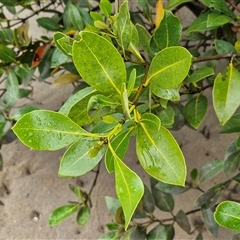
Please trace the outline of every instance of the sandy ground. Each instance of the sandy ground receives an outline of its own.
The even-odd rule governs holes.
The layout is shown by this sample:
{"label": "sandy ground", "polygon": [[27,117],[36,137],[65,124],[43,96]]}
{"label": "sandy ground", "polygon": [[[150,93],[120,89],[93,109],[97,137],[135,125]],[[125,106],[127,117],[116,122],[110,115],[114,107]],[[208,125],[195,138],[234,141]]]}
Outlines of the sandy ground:
{"label": "sandy ground", "polygon": [[[97,184],[93,191],[92,198],[93,206],[91,210],[91,218],[85,227],[79,227],[75,220],[75,216],[69,218],[58,226],[54,227],[49,227],[47,222],[50,213],[56,208],[67,203],[70,200],[77,200],[75,196],[68,188],[69,183],[78,185],[85,189],[89,189],[92,183],[94,177],[93,173],[77,178],[59,178],[57,174],[59,164],[59,160],[64,150],[53,152],[39,152],[28,149],[17,140],[10,144],[2,146],[1,152],[4,163],[2,171],[0,171],[0,239],[98,239],[106,230],[105,225],[112,219],[106,207],[104,196],[115,196],[114,183],[114,178],[113,174],[108,174],[105,169],[104,164],[101,164],[101,170]],[[199,131],[194,131],[186,127],[174,133],[178,141],[181,146],[187,162],[188,171],[202,166],[208,161],[216,159],[223,159],[225,148],[235,136],[219,135],[219,125],[211,106],[210,106],[206,120],[202,125]],[[50,109],[54,110],[58,109],[69,96],[74,88],[70,85],[62,88],[58,88],[42,83],[34,83],[33,105],[37,105],[45,109]],[[174,213],[176,213],[180,208],[186,211],[192,210],[195,197],[200,193],[196,191],[191,191],[185,194],[174,196],[176,201]],[[149,178],[143,171],[137,163],[134,147],[134,141],[126,157],[127,164],[137,172],[148,185]],[[182,231],[180,228],[176,227],[176,232],[175,239],[195,239],[196,234],[189,235]],[[232,232],[221,229],[219,239],[230,239]],[[194,224],[200,218],[198,213],[189,217],[193,230]],[[210,132],[210,139],[207,139],[201,132],[205,125],[205,130]],[[214,239],[205,229],[204,231],[204,239]],[[213,185],[220,179],[223,180],[223,175],[212,180]],[[39,34],[35,25],[30,27],[34,33]],[[167,215],[159,211],[158,216],[162,218]],[[202,187],[207,190],[209,183]],[[26,101],[18,103],[21,105],[26,104]]]}

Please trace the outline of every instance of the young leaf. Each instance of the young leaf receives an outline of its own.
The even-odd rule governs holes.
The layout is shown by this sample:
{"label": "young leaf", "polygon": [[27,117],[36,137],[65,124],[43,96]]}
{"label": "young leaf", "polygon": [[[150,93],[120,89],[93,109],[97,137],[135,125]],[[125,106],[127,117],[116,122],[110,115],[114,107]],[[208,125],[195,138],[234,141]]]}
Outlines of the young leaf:
{"label": "young leaf", "polygon": [[165,89],[174,88],[178,86],[184,79],[187,75],[189,71],[191,64],[191,55],[185,48],[179,46],[166,48],[159,52],[153,59],[150,66],[148,73],[147,79],[145,85],[146,87],[150,82],[151,86],[155,85]]}
{"label": "young leaf", "polygon": [[179,226],[188,233],[190,233],[191,228],[190,225],[189,221],[186,214],[185,214],[183,210],[180,209],[176,215],[176,220]]}
{"label": "young leaf", "polygon": [[131,24],[129,11],[128,6],[128,1],[125,0],[121,5],[117,17],[116,23],[117,29],[118,41],[123,51],[123,55],[125,55],[125,51],[128,47],[131,41],[132,33],[132,29]]}
{"label": "young leaf", "polygon": [[[90,85],[97,90],[104,93],[111,94],[118,93],[120,96],[122,83],[126,81],[126,72],[124,62],[116,48],[106,39],[94,33],[86,32],[81,32],[81,41],[75,41],[73,45],[73,59],[74,63],[82,78]],[[101,48],[98,47],[101,46]]]}
{"label": "young leaf", "polygon": [[122,161],[117,155],[112,152],[114,156],[115,179],[116,185],[116,189],[117,195],[122,206],[125,218],[125,230],[127,229],[129,225],[134,212],[144,193],[144,186],[141,180],[138,175],[125,165]]}
{"label": "young leaf", "polygon": [[184,158],[182,153],[176,141],[168,130],[163,127],[159,129],[150,119],[142,121],[138,124],[137,128],[136,149],[138,158],[142,166],[147,173],[157,179],[166,183],[177,185],[184,186],[185,182],[186,174],[186,167]]}
{"label": "young leaf", "polygon": [[26,114],[21,118],[17,122],[12,129],[19,139],[27,146],[36,150],[55,150],[60,149],[69,145],[73,142],[80,138],[81,134],[86,131],[80,127],[69,118],[62,114],[47,110],[37,110]]}
{"label": "young leaf", "polygon": [[54,33],[54,37],[53,38],[54,42],[58,48],[59,49],[66,55],[70,57],[72,56],[72,44],[69,36],[67,36],[63,33],[59,32],[55,32],[57,33]]}
{"label": "young leaf", "polygon": [[154,33],[153,37],[156,44],[160,50],[161,50],[168,47],[174,46],[178,46],[179,45],[180,37],[181,39],[182,28],[180,20],[169,11],[165,10],[163,19],[162,20],[160,25],[156,30]]}
{"label": "young leaf", "polygon": [[87,223],[90,217],[90,210],[88,206],[84,206],[80,208],[77,215],[77,221],[78,225],[83,226]]}
{"label": "young leaf", "polygon": [[79,206],[79,204],[70,204],[72,205],[68,205],[62,206],[54,210],[49,217],[48,222],[50,226],[53,226],[58,224],[62,222],[63,220],[71,215],[78,210]]}
{"label": "young leaf", "polygon": [[158,0],[156,4],[156,15],[155,22],[156,28],[158,28],[164,16],[164,8],[162,0]]}
{"label": "young leaf", "polygon": [[[72,177],[80,176],[90,171],[99,163],[103,156],[106,150],[106,146],[98,146],[99,142],[98,140],[90,138],[84,137],[83,137],[77,141],[69,147],[67,151],[64,154],[61,160],[61,161],[58,174],[61,176]],[[91,155],[91,151],[96,151],[96,155],[92,157]]]}
{"label": "young leaf", "polygon": [[224,162],[221,160],[216,160],[209,162],[204,165],[200,171],[199,175],[198,184],[200,184],[205,181],[210,179],[217,175],[223,168],[223,166]]}
{"label": "young leaf", "polygon": [[108,17],[111,15],[112,7],[110,2],[108,1],[110,0],[101,0],[100,4],[99,5],[99,6],[101,10],[107,18]]}
{"label": "young leaf", "polygon": [[214,213],[214,218],[217,223],[221,226],[235,231],[239,231],[240,227],[240,204],[236,202],[230,201],[224,201],[218,205]]}
{"label": "young leaf", "polygon": [[236,70],[233,66],[231,62],[226,70],[225,70],[223,74],[219,73],[216,78],[214,83],[213,92],[213,105],[217,116],[221,125],[224,125],[231,117],[239,106],[240,102],[240,93],[239,95],[237,89],[240,89],[240,74],[237,69]]}
{"label": "young leaf", "polygon": [[[124,131],[123,131],[116,136],[111,142],[112,147],[117,156],[121,159],[123,159],[128,149],[130,138],[131,129],[130,131],[129,129]],[[108,148],[105,157],[105,162],[106,168],[108,172],[113,172],[114,170],[114,156],[110,150]]]}
{"label": "young leaf", "polygon": [[218,232],[218,226],[215,221],[214,219],[214,215],[213,214],[215,206],[214,208],[214,206],[205,210],[202,209],[201,212],[202,217],[204,224],[209,232],[216,238],[217,238]]}

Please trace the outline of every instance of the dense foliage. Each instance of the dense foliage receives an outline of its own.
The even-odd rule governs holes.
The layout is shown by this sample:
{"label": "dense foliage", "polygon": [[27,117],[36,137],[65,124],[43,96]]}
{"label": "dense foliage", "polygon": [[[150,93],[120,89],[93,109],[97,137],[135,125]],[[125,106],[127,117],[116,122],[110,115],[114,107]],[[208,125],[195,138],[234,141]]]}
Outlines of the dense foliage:
{"label": "dense foliage", "polygon": [[[101,239],[117,239],[121,237],[135,239],[173,239],[175,222],[188,233],[192,232],[187,215],[195,211],[201,211],[202,220],[210,233],[216,237],[218,232],[218,224],[234,231],[234,238],[239,238],[240,224],[240,204],[229,197],[228,201],[220,202],[219,198],[234,181],[237,187],[240,182],[239,166],[240,138],[235,141],[227,148],[224,160],[216,160],[209,162],[200,170],[194,169],[188,174],[191,180],[186,182],[187,171],[184,157],[178,144],[169,130],[177,130],[186,125],[196,130],[204,120],[209,103],[204,91],[211,88],[213,105],[223,133],[227,134],[240,132],[239,126],[240,116],[237,112],[240,103],[239,42],[237,38],[239,15],[238,1],[212,0],[213,1],[170,0],[165,3],[155,0],[139,0],[129,9],[130,2],[126,1],[82,1],[50,1],[44,5],[41,1],[0,0],[2,4],[0,40],[0,72],[5,85],[1,95],[0,138],[6,136],[14,123],[13,131],[24,144],[36,150],[55,150],[68,147],[61,160],[58,176],[71,177],[81,176],[96,168],[96,180],[98,174],[100,161],[104,161],[107,171],[115,174],[116,192],[118,199],[107,197],[106,202],[116,221],[107,225],[110,231]],[[11,110],[19,98],[26,97],[33,91],[29,88],[33,80],[43,81],[57,72],[61,74],[54,80],[60,84],[73,83],[78,87],[75,92],[58,111],[40,110],[32,106],[22,108],[12,113]],[[77,211],[77,223],[84,226],[90,215],[92,188],[88,193],[75,186],[69,187],[79,198],[79,202],[74,202],[56,209],[49,218],[49,225],[55,225]],[[28,18],[19,18],[22,9],[32,11],[30,17],[42,11],[48,12],[51,17],[40,17],[36,20],[40,26],[53,33],[53,40],[45,35],[35,43],[28,35]],[[130,138],[136,138],[136,152],[140,165],[151,177],[151,192],[144,184],[141,179],[123,160],[129,146]],[[202,192],[193,204],[193,211],[186,213],[180,209],[175,216],[173,212],[174,206],[173,194],[183,193],[192,189],[197,189]],[[176,15],[184,6],[197,17],[189,26],[183,28],[181,21]],[[201,184],[221,172],[225,172],[226,179],[205,191],[201,190]],[[172,218],[168,224],[154,215],[155,207],[170,213]],[[226,68],[218,73],[217,70],[222,58],[226,63]],[[11,20],[7,19],[4,13],[6,9],[17,17]],[[197,239],[202,239],[201,228],[195,228],[199,231]],[[138,223],[137,218],[148,219],[143,223]],[[33,76],[37,67],[41,75]],[[158,223],[149,231],[153,223]],[[24,23],[14,29],[18,23]]]}

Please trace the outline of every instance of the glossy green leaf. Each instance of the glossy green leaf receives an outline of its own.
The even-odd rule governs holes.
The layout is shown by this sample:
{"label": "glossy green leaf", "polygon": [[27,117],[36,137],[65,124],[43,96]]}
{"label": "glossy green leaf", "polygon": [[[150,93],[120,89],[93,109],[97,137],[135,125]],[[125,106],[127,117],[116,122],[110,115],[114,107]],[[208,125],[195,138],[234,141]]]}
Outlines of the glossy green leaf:
{"label": "glossy green leaf", "polygon": [[69,145],[73,142],[77,140],[85,131],[70,119],[62,114],[47,110],[37,110],[26,114],[21,118],[18,121],[14,126],[13,129],[14,132],[20,140],[27,146],[34,149],[39,150],[55,150],[60,149]]}
{"label": "glossy green leaf", "polygon": [[226,228],[233,230],[238,231],[240,230],[240,204],[236,202],[230,201],[224,201],[218,205],[214,213],[214,218],[219,225]]}
{"label": "glossy green leaf", "polygon": [[160,50],[161,50],[168,47],[174,46],[178,46],[180,41],[182,30],[182,26],[180,21],[178,17],[174,16],[172,12],[165,10],[164,12],[164,16],[159,26],[154,33],[153,37],[155,42],[159,49]]}
{"label": "glossy green leaf", "polygon": [[152,93],[153,93],[157,96],[163,99],[167,100],[176,101],[180,100],[180,98],[179,89],[177,88],[168,89],[164,89],[156,85],[152,85],[151,88]]}
{"label": "glossy green leaf", "polygon": [[169,0],[167,5],[166,8],[167,9],[171,9],[175,8],[180,5],[184,3],[190,2],[194,0]]}
{"label": "glossy green leaf", "polygon": [[[130,138],[131,130],[125,130],[118,134],[111,142],[112,147],[117,156],[121,159],[123,159],[128,149]],[[108,148],[105,157],[105,162],[106,168],[108,172],[113,172],[114,170],[114,156],[110,150]]]}
{"label": "glossy green leaf", "polygon": [[39,18],[36,20],[39,25],[49,31],[57,31],[59,29],[59,25],[53,18],[45,17],[41,17],[43,18]]}
{"label": "glossy green leaf", "polygon": [[190,172],[190,176],[193,181],[195,182],[196,178],[197,180],[198,174],[198,170],[196,168],[192,169],[192,171]]}
{"label": "glossy green leaf", "polygon": [[17,99],[19,92],[19,85],[18,80],[15,73],[13,71],[9,71],[7,75],[6,84],[6,88],[9,94],[12,99]]}
{"label": "glossy green leaf", "polygon": [[136,80],[136,70],[135,68],[131,71],[127,85],[127,92],[128,96],[130,96],[134,87]]}
{"label": "glossy green leaf", "polygon": [[216,238],[217,238],[218,234],[218,226],[214,219],[214,213],[213,215],[214,209],[215,208],[213,205],[213,207],[206,209],[203,210],[202,208],[201,212],[202,218],[205,226],[210,233]]}
{"label": "glossy green leaf", "polygon": [[217,27],[222,26],[227,23],[232,21],[232,18],[226,15],[222,14],[221,14],[217,11],[213,11],[215,12],[209,13],[207,21],[207,27]]}
{"label": "glossy green leaf", "polygon": [[[126,73],[125,66],[123,60],[117,50],[108,40],[93,33],[87,32],[81,32],[81,41],[75,41],[73,45],[73,60],[77,69],[84,80],[90,85],[97,90],[104,93],[112,94],[116,93],[120,95],[122,83],[126,81]],[[101,48],[98,47],[101,46]]]}
{"label": "glossy green leaf", "polygon": [[223,40],[217,40],[219,39],[215,40],[215,47],[218,54],[236,53],[236,49],[235,48],[232,44],[228,42]]}
{"label": "glossy green leaf", "polygon": [[220,160],[215,160],[207,163],[202,167],[199,173],[198,185],[205,181],[210,179],[217,175],[218,173],[222,171],[223,167],[224,161]]}
{"label": "glossy green leaf", "polygon": [[1,52],[0,56],[0,60],[1,60],[6,63],[9,63],[14,62],[16,57],[15,58],[15,54],[14,52],[10,47],[9,49],[6,45],[0,44],[0,52]]}
{"label": "glossy green leaf", "polygon": [[163,127],[159,128],[149,119],[142,119],[137,128],[136,149],[137,155],[140,162],[144,170],[150,175],[157,179],[166,183],[177,185],[184,186],[185,182],[186,174],[186,167],[184,158],[182,153],[176,141],[168,130]]}
{"label": "glossy green leaf", "polygon": [[90,217],[90,210],[88,206],[83,206],[85,207],[81,207],[78,212],[77,217],[77,221],[78,225],[83,226],[87,223]]}
{"label": "glossy green leaf", "polygon": [[205,67],[207,66],[200,68],[195,71],[188,77],[183,81],[188,82],[197,82],[204,79],[205,78],[209,77],[210,76],[214,75],[214,69],[209,67]]}
{"label": "glossy green leaf", "polygon": [[117,209],[121,207],[121,205],[118,199],[112,197],[106,196],[105,195],[105,199],[107,207],[110,213],[114,216],[116,213]]}
{"label": "glossy green leaf", "polygon": [[[101,160],[106,150],[106,146],[99,146],[99,140],[87,137],[83,137],[77,141],[69,147],[62,157],[60,165],[58,174],[61,176],[72,177],[80,176],[92,170]],[[92,152],[94,152],[94,156],[90,156]]]}
{"label": "glossy green leaf", "polygon": [[124,1],[121,5],[117,17],[116,21],[117,29],[118,41],[123,50],[123,54],[128,47],[131,41],[132,34],[132,30],[129,11],[128,5],[128,1]]}
{"label": "glossy green leaf", "polygon": [[213,26],[215,27],[208,27],[207,24],[209,12],[210,13],[213,11],[208,11],[204,13],[197,17],[188,28],[186,32],[187,33],[198,31],[205,31],[217,28],[217,27]]}
{"label": "glossy green leaf", "polygon": [[14,112],[11,116],[11,119],[15,120],[16,121],[17,121],[25,114],[32,111],[36,110],[40,110],[40,108],[35,106],[27,106],[23,107]]}
{"label": "glossy green leaf", "polygon": [[74,28],[75,29],[80,31],[83,30],[84,26],[84,22],[83,22],[80,12],[79,12],[77,7],[75,5],[71,4],[69,4],[67,10],[67,15],[69,19],[69,20],[73,26]]}
{"label": "glossy green leaf", "polygon": [[231,63],[224,72],[218,74],[214,82],[213,93],[213,105],[217,116],[221,125],[224,125],[231,117],[239,106],[240,102],[240,96],[237,90],[240,89],[240,74],[237,69],[234,68],[232,64]]}
{"label": "glossy green leaf", "polygon": [[114,158],[115,178],[117,195],[122,206],[125,218],[125,230],[127,229],[129,225],[134,212],[144,193],[144,186],[139,176],[123,163],[121,159],[120,159],[115,153]]}
{"label": "glossy green leaf", "polygon": [[190,233],[191,229],[191,227],[188,219],[186,214],[185,214],[183,210],[180,209],[176,215],[176,221],[181,228],[188,233]]}
{"label": "glossy green leaf", "polygon": [[191,65],[191,55],[185,48],[179,46],[166,48],[159,52],[153,59],[150,66],[148,73],[147,79],[145,85],[151,84],[150,87],[155,85],[165,89],[173,88],[179,85],[184,79],[187,75]]}
{"label": "glossy green leaf", "polygon": [[240,151],[238,151],[240,150],[236,151],[231,154],[226,158],[224,159],[224,163],[223,167],[224,173],[228,176],[235,172],[235,171],[239,169],[238,168],[240,163]]}
{"label": "glossy green leaf", "polygon": [[147,234],[147,240],[155,240],[157,239],[166,240],[168,239],[167,234],[167,233],[166,229],[164,225],[160,225],[160,224],[156,226]]}
{"label": "glossy green leaf", "polygon": [[221,133],[235,133],[240,132],[240,124],[239,126],[240,118],[240,114],[236,114],[232,116],[226,123],[222,128]]}
{"label": "glossy green leaf", "polygon": [[192,126],[196,129],[198,128],[204,119],[205,116],[207,111],[208,103],[207,98],[203,95],[199,94],[199,95],[195,97],[188,102],[187,103],[184,108],[184,115],[187,120],[190,124]]}
{"label": "glossy green leaf", "polygon": [[79,206],[79,204],[70,204],[72,205],[68,205],[62,206],[54,210],[49,217],[48,222],[49,225],[52,226],[56,225],[60,223],[65,219],[71,215],[78,210]]}

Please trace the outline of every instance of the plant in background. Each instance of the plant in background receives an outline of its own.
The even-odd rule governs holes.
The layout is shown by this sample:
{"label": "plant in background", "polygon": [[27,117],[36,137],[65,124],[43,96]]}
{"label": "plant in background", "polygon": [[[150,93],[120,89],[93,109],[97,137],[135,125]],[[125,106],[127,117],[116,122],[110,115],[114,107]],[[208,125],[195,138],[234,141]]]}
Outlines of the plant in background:
{"label": "plant in background", "polygon": [[[213,106],[222,128],[222,133],[239,132],[238,124],[240,115],[235,113],[240,103],[239,93],[240,85],[239,60],[239,42],[237,38],[239,14],[238,1],[204,1],[169,0],[165,7],[161,1],[137,1],[138,7],[136,11],[129,11],[129,4],[126,0],[119,5],[117,0],[113,3],[107,0],[102,0],[95,8],[87,1],[64,1],[63,17],[37,20],[39,24],[49,30],[57,31],[52,38],[55,46],[53,55],[46,54],[44,64],[49,70],[55,53],[58,69],[71,71],[60,76],[57,80],[71,82],[81,77],[80,90],[70,97],[58,112],[43,110],[32,111],[22,116],[13,127],[13,131],[24,144],[36,150],[55,150],[68,147],[61,160],[58,176],[74,177],[89,173],[104,160],[107,171],[115,175],[116,192],[118,199],[106,198],[107,204],[111,212],[115,217],[115,222],[108,225],[110,232],[102,238],[109,239],[123,237],[137,239],[143,238],[154,239],[172,239],[174,235],[174,225],[176,221],[187,233],[199,230],[198,239],[202,239],[201,228],[191,230],[187,215],[200,210],[205,227],[217,237],[218,224],[235,231],[235,238],[239,237],[240,225],[239,213],[240,205],[228,195],[227,201],[220,203],[219,198],[227,189],[231,191],[233,183],[239,184],[239,173],[235,173],[239,165],[239,138],[227,148],[225,160],[215,160],[208,163],[199,171],[195,168],[189,173],[191,180],[186,182],[186,166],[183,154],[176,141],[168,129],[177,130],[186,124],[192,128],[197,129],[205,118],[208,106],[208,100],[204,93],[205,89],[212,88]],[[53,212],[49,219],[50,226],[57,224],[74,212],[78,212],[77,220],[80,225],[85,224],[90,214],[92,188],[88,194],[77,187],[70,186],[81,201],[60,207]],[[151,192],[143,183],[141,179],[123,160],[128,148],[131,136],[136,139],[136,153],[141,166],[151,177]],[[202,192],[193,205],[194,210],[185,213],[180,209],[175,216],[173,212],[174,204],[172,194],[181,193],[194,188]],[[188,7],[197,16],[187,29],[182,28],[181,20],[173,14],[184,6]],[[205,191],[201,187],[201,183],[223,171],[226,175],[226,180],[218,183]],[[171,214],[171,219],[158,219],[153,212],[156,207]],[[227,60],[227,67],[220,73],[215,72],[221,58]],[[181,101],[183,95],[189,96],[185,102]],[[99,171],[98,167],[93,186],[96,182]],[[138,222],[138,218],[148,219],[144,222]],[[156,8],[156,16],[153,15],[153,8]],[[45,71],[39,67],[40,73]]]}

